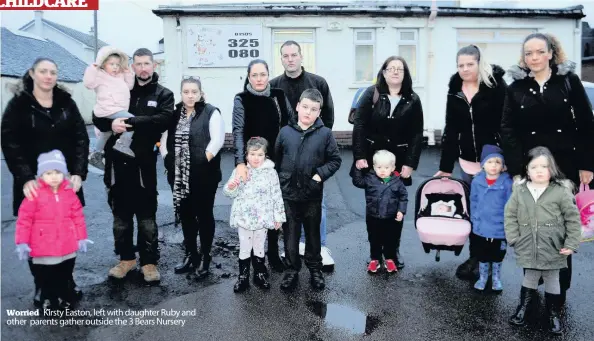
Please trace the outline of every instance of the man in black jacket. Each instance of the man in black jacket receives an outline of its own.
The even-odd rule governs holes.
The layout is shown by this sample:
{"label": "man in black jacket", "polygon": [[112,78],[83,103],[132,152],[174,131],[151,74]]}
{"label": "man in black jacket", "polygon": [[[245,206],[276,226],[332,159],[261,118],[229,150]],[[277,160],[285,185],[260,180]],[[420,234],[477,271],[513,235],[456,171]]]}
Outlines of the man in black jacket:
{"label": "man in black jacket", "polygon": [[[120,263],[109,270],[109,276],[118,279],[124,278],[128,272],[136,267],[136,256],[133,246],[134,220],[135,214],[138,222],[138,233],[137,248],[139,253],[141,268],[146,282],[152,284],[160,281],[160,275],[156,266],[159,259],[158,244],[158,234],[156,222],[157,198],[157,180],[156,167],[157,153],[155,146],[173,118],[174,96],[172,92],[158,83],[158,76],[154,71],[155,64],[151,50],[141,48],[134,52],[132,67],[136,76],[136,81],[131,93],[129,112],[135,117],[112,119],[93,116],[93,122],[100,131],[111,131],[115,133],[108,142],[105,149],[105,167],[104,182],[108,189],[108,201],[114,217],[113,228],[116,254],[120,255]],[[135,131],[131,147],[135,154],[134,159],[112,149],[118,135],[126,131]]]}
{"label": "man in black jacket", "polygon": [[[279,88],[283,90],[289,101],[291,107],[294,111],[303,92],[308,89],[316,89],[321,93],[323,100],[323,107],[321,108],[320,117],[325,127],[332,129],[334,121],[334,108],[331,94],[326,80],[322,77],[304,70],[302,66],[302,55],[300,46],[296,41],[288,40],[280,48],[282,64],[285,70],[283,74],[271,80],[270,83],[272,88]],[[322,201],[322,216],[320,229],[322,249],[321,253],[323,266],[324,270],[332,270],[335,264],[329,250],[326,246],[326,235],[327,233],[325,195]],[[304,255],[304,248],[305,242],[303,230],[299,250],[301,255]]]}
{"label": "man in black jacket", "polygon": [[284,201],[287,220],[283,228],[287,268],[281,284],[281,290],[293,290],[298,282],[298,276],[301,266],[301,260],[299,256],[299,240],[303,226],[306,240],[304,254],[305,264],[309,268],[311,276],[311,284],[314,289],[323,289],[326,285],[321,271],[322,269],[321,242],[320,237],[321,205],[323,193],[323,184],[340,168],[341,160],[337,145],[330,129],[324,126],[318,116],[323,102],[320,92],[314,89],[307,89],[302,95],[297,107],[298,117],[292,119],[289,125],[282,128],[276,141],[275,150],[275,163],[279,176],[279,180]]}

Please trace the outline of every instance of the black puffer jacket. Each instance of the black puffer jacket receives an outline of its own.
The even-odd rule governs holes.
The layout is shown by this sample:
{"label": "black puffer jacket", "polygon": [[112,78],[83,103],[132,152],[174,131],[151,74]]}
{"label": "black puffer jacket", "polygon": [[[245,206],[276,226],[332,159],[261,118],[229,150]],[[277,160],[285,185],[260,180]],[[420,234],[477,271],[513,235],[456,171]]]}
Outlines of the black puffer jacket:
{"label": "black puffer jacket", "polygon": [[371,167],[373,154],[378,150],[385,149],[395,154],[397,159],[397,167],[405,165],[417,169],[421,152],[424,123],[422,106],[420,99],[416,93],[404,94],[392,114],[390,101],[387,93],[380,93],[377,103],[373,105],[373,95],[376,88],[374,84],[366,90],[359,101],[360,104],[355,115],[353,134],[353,148],[354,160],[367,159]]}
{"label": "black puffer jacket", "polygon": [[[276,141],[275,150],[276,157],[275,162],[279,177],[282,192],[284,200],[298,201],[321,200],[323,192],[323,183],[331,177],[341,166],[341,157],[336,142],[330,129],[324,126],[319,117],[312,126],[304,131],[299,126],[293,118],[287,126],[282,128]],[[317,173],[323,181],[319,183],[311,178]]]}
{"label": "black puffer jacket", "polygon": [[473,162],[480,162],[480,156],[484,145],[488,144],[501,146],[500,131],[501,118],[507,85],[503,78],[505,71],[497,65],[493,65],[493,74],[495,82],[492,87],[488,87],[485,83],[481,82],[479,89],[469,104],[462,90],[462,80],[457,72],[450,79],[446,108],[446,122],[441,144],[441,160],[439,170],[451,173],[458,158]]}
{"label": "black puffer jacket", "polygon": [[399,211],[406,215],[408,200],[408,193],[405,186],[401,180],[397,171],[393,174],[391,179],[386,183],[376,175],[375,171],[371,170],[365,173],[361,170],[355,169],[352,181],[354,185],[359,188],[365,189],[366,207],[366,215],[372,217],[382,219],[394,219]]}
{"label": "black puffer jacket", "polygon": [[[13,189],[13,213],[16,217],[21,203],[24,199],[23,186],[27,181],[35,179],[37,171],[37,159],[39,155],[57,148],[64,154],[70,174],[81,176],[82,180],[86,180],[88,163],[89,145],[89,139],[84,121],[76,104],[69,93],[57,86],[53,89],[53,106],[49,110],[42,107],[33,96],[32,89],[24,89],[17,93],[9,102],[2,117],[1,136],[1,144],[7,165],[14,178]],[[85,204],[82,188],[77,194],[83,205]]]}
{"label": "black puffer jacket", "polygon": [[562,172],[571,180],[577,183],[579,170],[585,170],[594,171],[594,118],[591,105],[579,77],[573,73],[575,64],[571,62],[552,67],[552,74],[550,78],[544,85],[542,94],[539,84],[529,75],[529,71],[517,66],[512,67],[509,72],[515,81],[508,88],[501,126],[504,149],[508,171],[512,176],[522,174],[526,164],[524,157],[531,148],[538,146],[545,146],[551,150]]}

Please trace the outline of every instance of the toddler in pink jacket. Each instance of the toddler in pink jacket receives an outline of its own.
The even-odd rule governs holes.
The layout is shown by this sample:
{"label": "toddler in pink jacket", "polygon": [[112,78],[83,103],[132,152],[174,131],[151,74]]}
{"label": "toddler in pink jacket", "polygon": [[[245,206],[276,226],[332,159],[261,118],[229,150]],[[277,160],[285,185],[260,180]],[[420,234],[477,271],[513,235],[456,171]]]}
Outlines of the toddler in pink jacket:
{"label": "toddler in pink jacket", "polygon": [[77,251],[87,252],[87,244],[94,243],[87,239],[87,231],[81,202],[65,177],[68,173],[64,156],[58,149],[39,155],[37,173],[39,186],[32,200],[25,198],[20,206],[17,219],[15,236],[16,250],[20,260],[25,260],[31,257],[36,283],[40,283],[41,291],[41,300],[43,309],[68,309],[73,302],[68,302],[69,292],[69,281],[74,268]]}
{"label": "toddler in pink jacket", "polygon": [[[130,101],[130,91],[134,85],[134,74],[128,69],[128,56],[123,52],[111,46],[105,46],[98,51],[97,58],[95,63],[87,67],[83,78],[83,82],[86,87],[95,91],[96,95],[96,103],[94,107],[94,115],[98,117],[108,117],[113,119],[120,118],[129,118],[134,116],[128,112]],[[107,141],[111,136],[113,132],[102,132],[96,142],[94,151],[90,157],[90,163],[99,168],[103,168],[101,153],[105,146]],[[130,147],[132,139],[133,132],[124,132],[113,147],[114,149],[131,157],[136,156]]]}

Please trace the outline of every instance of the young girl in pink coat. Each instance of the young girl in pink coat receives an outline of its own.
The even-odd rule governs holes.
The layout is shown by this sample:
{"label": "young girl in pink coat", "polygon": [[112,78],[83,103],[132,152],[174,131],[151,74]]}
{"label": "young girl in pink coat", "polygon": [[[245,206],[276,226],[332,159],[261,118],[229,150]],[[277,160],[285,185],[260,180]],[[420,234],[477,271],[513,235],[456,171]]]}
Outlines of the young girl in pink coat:
{"label": "young girl in pink coat", "polygon": [[[134,116],[128,112],[130,101],[130,91],[134,85],[134,74],[128,69],[128,56],[123,52],[111,46],[105,46],[98,51],[96,61],[93,65],[88,66],[83,77],[83,82],[86,87],[95,91],[96,95],[96,103],[94,107],[94,115],[98,117],[109,117],[113,119],[120,118],[129,118]],[[99,168],[103,168],[101,152],[104,148],[107,141],[111,136],[112,132],[102,132],[96,142],[94,151],[90,157],[90,163]],[[134,152],[130,148],[133,132],[124,132],[121,137],[117,140],[113,148],[131,157],[135,156]]]}
{"label": "young girl in pink coat", "polygon": [[81,203],[77,196],[65,178],[68,172],[64,156],[58,149],[38,156],[38,169],[37,173],[39,186],[32,200],[25,198],[20,206],[16,226],[15,241],[18,255],[20,260],[25,260],[31,257],[33,266],[38,268],[34,271],[41,286],[41,300],[43,309],[66,309],[72,304],[63,298],[68,297],[68,283],[74,268],[77,251],[87,252],[87,244],[94,243],[87,239],[87,231]]}

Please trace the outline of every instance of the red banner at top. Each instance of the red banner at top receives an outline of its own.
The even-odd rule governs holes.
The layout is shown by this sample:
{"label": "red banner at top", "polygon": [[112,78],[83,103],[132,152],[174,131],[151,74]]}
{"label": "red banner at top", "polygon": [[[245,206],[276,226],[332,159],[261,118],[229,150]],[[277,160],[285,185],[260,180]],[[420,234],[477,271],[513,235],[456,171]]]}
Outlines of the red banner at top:
{"label": "red banner at top", "polygon": [[0,10],[99,10],[99,0],[0,0]]}

